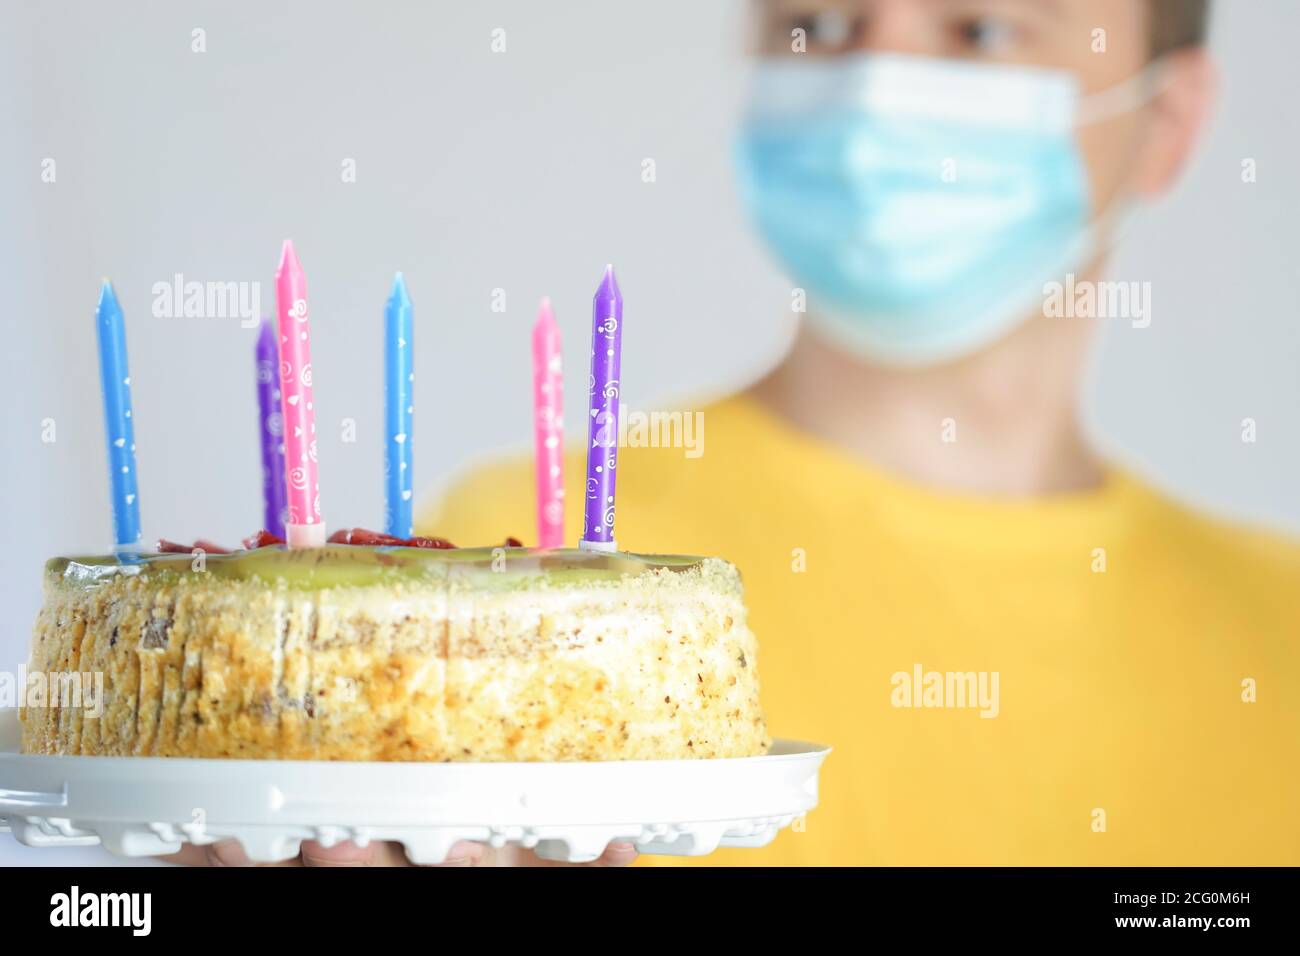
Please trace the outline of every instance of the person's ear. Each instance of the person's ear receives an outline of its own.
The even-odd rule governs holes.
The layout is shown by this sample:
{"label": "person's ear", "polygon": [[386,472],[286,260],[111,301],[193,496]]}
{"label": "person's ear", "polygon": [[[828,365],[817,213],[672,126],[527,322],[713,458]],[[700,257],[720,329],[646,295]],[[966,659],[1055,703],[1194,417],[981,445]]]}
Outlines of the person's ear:
{"label": "person's ear", "polygon": [[1149,122],[1144,143],[1138,158],[1132,184],[1136,194],[1149,198],[1162,194],[1172,187],[1187,164],[1214,104],[1217,86],[1217,75],[1213,62],[1204,48],[1181,50],[1166,56],[1161,93],[1148,104]]}

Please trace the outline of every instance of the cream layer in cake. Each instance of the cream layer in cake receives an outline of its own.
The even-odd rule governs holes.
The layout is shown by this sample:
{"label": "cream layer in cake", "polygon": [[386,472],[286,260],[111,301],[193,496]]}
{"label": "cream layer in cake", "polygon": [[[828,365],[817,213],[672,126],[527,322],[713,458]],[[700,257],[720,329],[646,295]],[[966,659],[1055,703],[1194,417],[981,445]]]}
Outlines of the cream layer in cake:
{"label": "cream layer in cake", "polygon": [[657,759],[735,757],[762,754],[770,744],[759,705],[756,642],[747,625],[739,574],[722,559],[515,549],[436,550],[335,545],[307,551],[270,547],[195,560],[189,555],[52,559],[46,566],[45,603],[37,621],[30,667],[58,688],[57,675],[83,674],[85,687],[102,686],[100,698],[30,700],[23,711],[23,747],[27,753],[356,760],[497,761]]}

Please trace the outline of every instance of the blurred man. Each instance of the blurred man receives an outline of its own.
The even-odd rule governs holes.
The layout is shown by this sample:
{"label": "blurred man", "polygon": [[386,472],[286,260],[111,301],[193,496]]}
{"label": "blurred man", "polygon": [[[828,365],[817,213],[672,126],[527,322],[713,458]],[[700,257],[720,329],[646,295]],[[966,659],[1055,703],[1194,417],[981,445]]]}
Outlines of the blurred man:
{"label": "blurred man", "polygon": [[[757,4],[760,45],[752,106],[738,148],[741,185],[759,230],[809,306],[806,323],[782,364],[745,393],[703,408],[707,441],[699,458],[675,449],[626,448],[620,463],[618,541],[625,550],[721,554],[740,565],[760,646],[765,708],[774,734],[831,743],[819,808],[764,850],[720,851],[707,862],[747,864],[1300,864],[1300,616],[1298,544],[1192,513],[1098,456],[1079,426],[1080,375],[1099,319],[1144,320],[1140,288],[1126,301],[1103,286],[1106,252],[1127,207],[1168,191],[1189,158],[1212,99],[1204,0],[769,0]],[[463,543],[495,541],[533,526],[531,464],[523,460],[481,470],[459,483],[423,527]],[[582,450],[568,461],[570,541],[580,534]],[[946,693],[950,673],[970,682],[963,700]]]}
{"label": "blurred man", "polygon": [[[1190,512],[1096,455],[1079,425],[1080,377],[1100,319],[1143,321],[1140,287],[1119,316],[1105,315],[1104,258],[1127,207],[1168,191],[1187,162],[1213,98],[1204,0],[770,0],[757,4],[761,53],[739,151],[741,185],[760,232],[809,305],[807,320],[783,363],[744,394],[705,407],[706,452],[694,460],[673,449],[625,449],[620,464],[619,543],[628,550],[721,554],[740,565],[761,650],[764,702],[774,734],[831,743],[818,810],[766,849],[720,852],[712,863],[1043,864],[1299,864],[1300,546]],[[453,490],[425,527],[461,542],[490,541],[531,526],[531,464],[522,461],[476,472]],[[932,674],[974,675],[979,692],[964,702],[924,693]],[[577,540],[581,509],[573,506],[569,539]],[[567,474],[581,478],[580,451]]]}

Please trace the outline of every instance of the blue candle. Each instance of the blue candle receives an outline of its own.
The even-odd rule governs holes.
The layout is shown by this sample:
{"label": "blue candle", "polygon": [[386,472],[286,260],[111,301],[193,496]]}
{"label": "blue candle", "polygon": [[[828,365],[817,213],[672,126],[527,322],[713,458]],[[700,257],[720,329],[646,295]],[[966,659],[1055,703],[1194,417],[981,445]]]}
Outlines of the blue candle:
{"label": "blue candle", "polygon": [[402,274],[397,272],[385,311],[385,428],[386,534],[408,539],[413,533],[412,502],[412,452],[413,378],[412,343],[413,309]]}
{"label": "blue candle", "polygon": [[96,313],[96,317],[109,467],[115,550],[128,552],[139,550],[140,526],[130,382],[123,314],[110,281],[104,278]]}

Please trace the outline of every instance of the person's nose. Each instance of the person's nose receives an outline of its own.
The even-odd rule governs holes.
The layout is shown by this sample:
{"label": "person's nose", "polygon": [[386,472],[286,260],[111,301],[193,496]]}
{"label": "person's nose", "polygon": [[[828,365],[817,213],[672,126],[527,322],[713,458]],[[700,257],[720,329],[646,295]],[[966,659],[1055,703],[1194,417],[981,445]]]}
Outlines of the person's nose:
{"label": "person's nose", "polygon": [[860,3],[859,28],[854,32],[853,52],[874,52],[883,51],[918,54],[930,53],[933,37],[929,27],[934,16],[934,0],[874,0]]}

